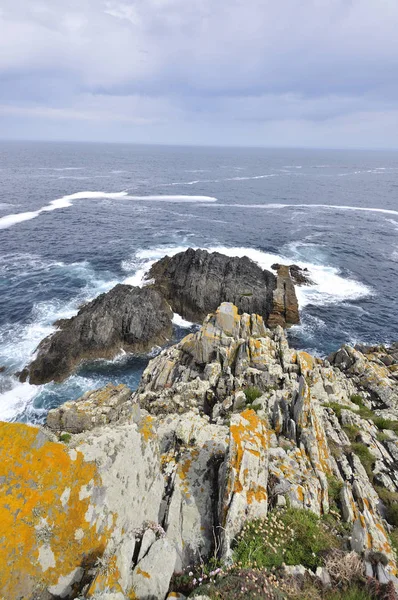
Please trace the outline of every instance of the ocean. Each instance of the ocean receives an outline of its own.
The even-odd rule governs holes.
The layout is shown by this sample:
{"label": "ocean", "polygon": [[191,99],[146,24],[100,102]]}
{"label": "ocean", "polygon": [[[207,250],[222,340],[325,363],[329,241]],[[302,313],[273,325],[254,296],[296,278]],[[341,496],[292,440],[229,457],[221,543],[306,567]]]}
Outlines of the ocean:
{"label": "ocean", "polygon": [[[94,361],[60,384],[37,386],[19,383],[14,374],[30,361],[40,340],[54,330],[53,321],[74,315],[83,303],[121,282],[139,285],[146,270],[155,260],[191,247],[217,250],[231,256],[248,256],[267,269],[276,261],[308,267],[315,285],[298,289],[302,324],[289,329],[291,345],[323,357],[345,343],[389,343],[398,339],[398,152],[142,146],[119,144],[0,142],[0,420],[43,422],[49,409],[111,381],[135,388],[150,356],[119,355],[114,361]],[[175,315],[174,338],[179,339],[195,326]]]}

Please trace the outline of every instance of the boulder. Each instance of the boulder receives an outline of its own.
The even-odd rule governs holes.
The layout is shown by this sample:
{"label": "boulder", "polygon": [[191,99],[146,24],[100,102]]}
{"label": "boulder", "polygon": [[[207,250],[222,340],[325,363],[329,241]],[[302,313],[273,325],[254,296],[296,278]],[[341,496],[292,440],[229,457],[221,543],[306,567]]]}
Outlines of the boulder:
{"label": "boulder", "polygon": [[156,290],[148,288],[141,288],[119,284],[110,291],[99,296],[94,300],[81,308],[76,316],[58,323],[59,329],[40,343],[37,349],[37,355],[20,376],[21,381],[29,380],[30,384],[42,384],[53,380],[57,382],[62,381],[74,371],[82,361],[102,358],[111,359],[123,350],[134,353],[147,351],[156,345],[163,345],[170,338],[172,331],[172,312],[168,304]]}
{"label": "boulder", "polygon": [[[217,252],[210,253],[205,250],[194,250],[190,248],[171,257],[167,256],[154,264],[146,276],[169,302],[174,311],[190,321],[201,322],[209,312],[214,312],[222,302],[230,302],[236,305],[240,312],[260,314],[267,323],[271,313],[276,312],[281,315],[278,324],[287,326],[298,322],[298,308],[293,285],[288,272],[283,274],[281,282],[277,287],[277,277],[272,273],[263,269],[247,257],[228,257]],[[288,285],[288,296],[283,303],[285,285]],[[274,294],[278,288],[277,298]],[[292,306],[295,305],[295,313]],[[282,301],[283,307],[279,306]]]}

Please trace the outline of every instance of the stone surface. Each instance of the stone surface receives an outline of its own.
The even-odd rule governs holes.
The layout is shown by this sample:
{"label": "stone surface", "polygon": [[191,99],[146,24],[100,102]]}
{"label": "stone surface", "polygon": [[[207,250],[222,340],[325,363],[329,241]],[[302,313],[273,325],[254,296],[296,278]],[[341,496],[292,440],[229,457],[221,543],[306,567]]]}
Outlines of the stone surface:
{"label": "stone surface", "polygon": [[[272,312],[279,315],[278,324],[285,326],[299,322],[297,301],[289,272],[283,273],[277,287],[277,278],[273,273],[264,270],[247,257],[228,257],[217,252],[210,253],[205,250],[188,249],[171,257],[166,256],[152,266],[147,276],[164,296],[176,312],[190,321],[201,322],[209,312],[214,312],[222,302],[232,302],[237,306],[240,312],[255,313],[262,316],[266,322]],[[287,285],[287,294],[283,293]]]}
{"label": "stone surface", "polygon": [[141,288],[119,284],[110,291],[99,296],[94,300],[81,308],[76,316],[59,322],[57,331],[42,341],[37,348],[37,356],[28,367],[24,369],[20,377],[23,381],[27,379],[33,384],[42,384],[53,380],[59,382],[65,379],[82,361],[102,358],[111,359],[123,350],[130,352],[144,352],[156,345],[163,345],[170,338],[172,330],[172,312],[168,304],[156,290],[148,288]]}
{"label": "stone surface", "polygon": [[55,409],[50,410],[47,416],[46,425],[55,432],[69,432],[73,434],[80,433],[84,431],[90,430],[96,427],[118,421],[131,410],[131,390],[125,385],[121,384],[117,386],[109,384],[105,387],[97,390],[87,392],[80,398],[75,401],[67,402]]}

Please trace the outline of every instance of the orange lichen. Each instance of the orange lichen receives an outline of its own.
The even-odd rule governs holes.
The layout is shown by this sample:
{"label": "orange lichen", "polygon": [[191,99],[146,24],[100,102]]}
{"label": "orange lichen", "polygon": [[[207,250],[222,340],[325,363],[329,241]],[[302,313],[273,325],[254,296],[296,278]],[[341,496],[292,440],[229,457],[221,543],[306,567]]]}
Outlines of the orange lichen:
{"label": "orange lichen", "polygon": [[91,509],[90,496],[93,489],[102,485],[95,463],[85,462],[83,454],[78,449],[70,452],[64,444],[49,441],[39,428],[15,423],[0,423],[0,463],[2,467],[2,482],[0,488],[1,533],[0,538],[0,594],[7,598],[31,598],[32,588],[36,585],[46,588],[57,584],[60,576],[68,576],[78,567],[89,567],[104,550],[108,532],[104,528],[97,530],[97,522],[91,523],[88,517]]}
{"label": "orange lichen", "polygon": [[151,575],[145,571],[142,570],[138,567],[137,566],[136,573],[136,574],[141,575],[145,578],[148,579],[152,578],[151,577]]}
{"label": "orange lichen", "polygon": [[149,415],[146,415],[142,420],[139,425],[138,429],[141,434],[146,442],[150,440],[154,435],[154,431],[153,424],[154,418]]}

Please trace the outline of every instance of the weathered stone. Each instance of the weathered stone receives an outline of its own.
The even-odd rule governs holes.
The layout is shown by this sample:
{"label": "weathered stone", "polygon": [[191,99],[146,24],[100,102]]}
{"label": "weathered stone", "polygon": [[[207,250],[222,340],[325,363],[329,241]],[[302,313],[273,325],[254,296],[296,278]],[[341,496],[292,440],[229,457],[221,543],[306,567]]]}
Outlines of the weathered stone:
{"label": "weathered stone", "polygon": [[231,417],[229,451],[220,474],[220,491],[219,518],[222,529],[222,552],[225,558],[230,558],[230,546],[233,539],[241,529],[244,521],[260,517],[265,517],[267,513],[268,444],[266,424],[259,419],[254,411],[247,410],[242,413]]}
{"label": "weathered stone", "polygon": [[132,579],[132,586],[135,596],[138,600],[157,600],[165,598],[169,587],[170,580],[174,571],[176,556],[175,548],[165,539],[159,539],[153,543],[148,552],[138,563],[133,572]]}
{"label": "weathered stone", "polygon": [[55,409],[50,410],[47,416],[46,425],[52,430],[56,432],[66,431],[75,434],[120,420],[122,416],[126,416],[131,409],[132,405],[130,401],[131,396],[131,392],[128,387],[122,384],[115,386],[109,383],[106,387],[96,390],[87,392],[80,398],[75,401],[67,402]]}

